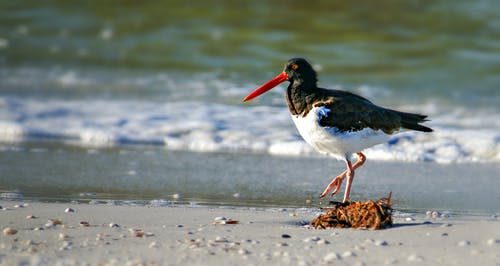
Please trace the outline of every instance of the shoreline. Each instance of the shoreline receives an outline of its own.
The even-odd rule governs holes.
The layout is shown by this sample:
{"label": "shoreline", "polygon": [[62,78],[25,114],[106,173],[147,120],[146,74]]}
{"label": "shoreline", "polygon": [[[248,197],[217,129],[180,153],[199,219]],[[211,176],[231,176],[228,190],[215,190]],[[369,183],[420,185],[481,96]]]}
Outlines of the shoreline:
{"label": "shoreline", "polygon": [[[347,265],[400,264],[404,265],[415,262],[420,264],[493,265],[500,263],[500,220],[495,216],[432,215],[405,213],[394,217],[394,227],[382,230],[332,229],[322,230],[308,229],[306,225],[318,214],[314,209],[300,208],[269,208],[196,206],[171,205],[158,207],[146,206],[115,206],[99,204],[52,203],[0,200],[0,204],[5,210],[0,211],[0,222],[3,231],[7,226],[18,231],[12,235],[2,234],[0,242],[0,265],[49,265],[60,263],[71,265],[125,265],[129,264],[160,265],[214,265],[227,264],[250,265],[309,265],[334,263]],[[225,223],[222,217],[238,222]]]}

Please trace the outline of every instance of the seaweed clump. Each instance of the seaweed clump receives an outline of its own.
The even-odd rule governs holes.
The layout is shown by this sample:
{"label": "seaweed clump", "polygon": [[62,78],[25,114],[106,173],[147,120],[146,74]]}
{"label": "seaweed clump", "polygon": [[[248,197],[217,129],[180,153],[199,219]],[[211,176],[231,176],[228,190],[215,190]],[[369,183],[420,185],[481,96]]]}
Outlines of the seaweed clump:
{"label": "seaweed clump", "polygon": [[334,206],[322,209],[324,213],[313,219],[311,223],[312,226],[317,229],[338,228],[346,228],[369,229],[377,230],[386,228],[392,226],[392,209],[390,206],[391,192],[387,198],[382,198],[377,201],[347,202],[343,203],[337,202],[332,202]]}

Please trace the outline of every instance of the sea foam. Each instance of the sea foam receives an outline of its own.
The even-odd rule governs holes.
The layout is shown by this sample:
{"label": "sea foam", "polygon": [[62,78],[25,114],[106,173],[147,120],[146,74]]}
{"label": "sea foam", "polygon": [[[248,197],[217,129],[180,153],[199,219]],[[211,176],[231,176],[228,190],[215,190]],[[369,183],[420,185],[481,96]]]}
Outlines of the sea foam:
{"label": "sea foam", "polygon": [[[0,109],[0,142],[13,142],[49,139],[53,141],[67,142],[93,148],[126,145],[165,145],[167,149],[200,152],[252,152],[288,156],[318,156],[319,154],[303,141],[296,131],[287,109],[282,106],[253,106],[216,103],[186,102],[169,102],[161,104],[148,101],[112,100],[114,101],[96,100],[89,101],[79,100],[24,99],[5,97],[0,99],[3,108]],[[393,136],[388,142],[366,150],[367,157],[374,160],[423,161],[442,163],[500,162],[500,134],[499,115],[494,113],[480,113],[464,117],[465,111],[445,112],[435,106],[411,107],[431,112],[432,121],[425,123],[436,131],[432,133],[409,131]],[[481,117],[489,117],[492,123],[481,122]]]}

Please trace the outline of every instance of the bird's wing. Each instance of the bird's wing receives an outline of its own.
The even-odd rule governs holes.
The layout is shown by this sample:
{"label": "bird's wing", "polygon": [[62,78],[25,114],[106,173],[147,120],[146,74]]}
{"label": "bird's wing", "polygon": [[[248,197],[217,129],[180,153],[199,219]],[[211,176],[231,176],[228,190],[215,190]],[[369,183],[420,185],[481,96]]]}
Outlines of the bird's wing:
{"label": "bird's wing", "polygon": [[382,130],[386,133],[390,134],[399,130],[402,126],[401,121],[401,117],[398,112],[375,105],[368,100],[360,96],[344,91],[338,91],[324,90],[325,95],[321,98],[325,100],[314,103],[314,107],[322,107],[327,108],[328,112],[320,118],[319,125],[326,127],[335,127],[342,131],[358,131],[366,128],[370,128],[374,130]]}

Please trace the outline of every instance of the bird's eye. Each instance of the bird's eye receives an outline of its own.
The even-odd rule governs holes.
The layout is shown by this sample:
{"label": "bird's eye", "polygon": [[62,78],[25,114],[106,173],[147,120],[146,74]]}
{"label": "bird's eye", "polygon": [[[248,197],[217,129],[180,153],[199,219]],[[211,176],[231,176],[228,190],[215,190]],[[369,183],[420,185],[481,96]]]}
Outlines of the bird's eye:
{"label": "bird's eye", "polygon": [[291,68],[294,70],[296,70],[300,67],[298,65],[294,63],[294,64],[291,65]]}

